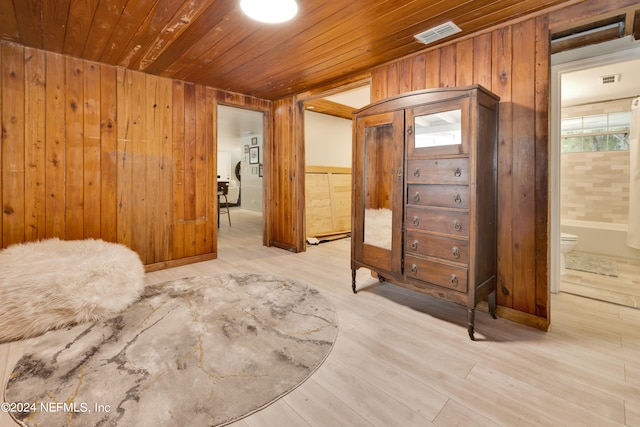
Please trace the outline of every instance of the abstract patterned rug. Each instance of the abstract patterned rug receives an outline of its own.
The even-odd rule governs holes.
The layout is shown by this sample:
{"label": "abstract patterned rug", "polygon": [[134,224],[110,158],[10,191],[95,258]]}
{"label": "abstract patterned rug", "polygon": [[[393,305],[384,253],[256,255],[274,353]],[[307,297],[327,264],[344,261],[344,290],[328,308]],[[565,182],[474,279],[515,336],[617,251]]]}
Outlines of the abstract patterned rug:
{"label": "abstract patterned rug", "polygon": [[565,268],[578,271],[582,271],[602,275],[614,277],[618,277],[617,261],[601,256],[594,255],[577,252],[570,252],[565,255]]}
{"label": "abstract patterned rug", "polygon": [[18,362],[7,384],[4,399],[23,411],[12,415],[27,426],[219,426],[238,420],[268,405],[304,382],[322,363],[329,354],[337,335],[337,317],[329,302],[314,289],[279,277],[243,274],[186,278],[147,287],[142,298],[119,315],[109,319],[50,332],[43,336],[31,339],[24,355]]}

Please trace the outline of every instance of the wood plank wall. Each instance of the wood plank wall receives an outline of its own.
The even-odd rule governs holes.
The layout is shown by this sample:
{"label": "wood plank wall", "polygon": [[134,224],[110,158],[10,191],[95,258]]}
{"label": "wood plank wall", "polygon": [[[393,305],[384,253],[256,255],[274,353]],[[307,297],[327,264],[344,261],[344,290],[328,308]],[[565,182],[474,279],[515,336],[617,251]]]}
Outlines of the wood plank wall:
{"label": "wood plank wall", "polygon": [[0,225],[1,246],[47,238],[73,239],[96,238],[124,244],[137,251],[148,270],[216,257],[217,206],[216,163],[216,106],[220,100],[229,105],[243,106],[269,113],[271,102],[233,94],[207,87],[158,77],[3,42],[0,46],[0,117],[2,124],[0,203],[2,210]]}
{"label": "wood plank wall", "polygon": [[269,187],[267,197],[271,217],[268,235],[269,245],[279,247],[294,252],[304,251],[305,246],[304,187],[304,170],[305,166],[304,145],[302,139],[296,137],[297,133],[296,123],[299,123],[299,117],[303,114],[300,106],[296,105],[295,95],[278,100],[273,103],[273,114],[274,120],[273,143],[268,145],[269,149],[266,155]]}
{"label": "wood plank wall", "polygon": [[498,229],[498,301],[502,317],[520,317],[522,313],[533,316],[523,320],[545,329],[548,324],[548,269],[548,187],[547,168],[549,151],[548,142],[549,41],[547,17],[543,16],[500,28],[494,31],[435,49],[382,66],[372,71],[372,102],[407,91],[437,87],[448,87],[480,84],[500,96],[498,168],[498,202],[499,208]]}

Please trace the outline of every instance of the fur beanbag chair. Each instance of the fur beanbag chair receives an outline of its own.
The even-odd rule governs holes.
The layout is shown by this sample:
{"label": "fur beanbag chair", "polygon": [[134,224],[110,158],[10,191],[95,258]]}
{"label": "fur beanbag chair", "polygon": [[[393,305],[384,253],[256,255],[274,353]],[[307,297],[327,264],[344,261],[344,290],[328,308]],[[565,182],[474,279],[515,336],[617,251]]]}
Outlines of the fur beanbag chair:
{"label": "fur beanbag chair", "polygon": [[64,241],[55,238],[46,240],[13,245],[0,251],[0,343],[40,335],[49,330],[111,316],[121,311],[141,296],[144,286],[144,267],[137,253],[123,245],[93,239]]}

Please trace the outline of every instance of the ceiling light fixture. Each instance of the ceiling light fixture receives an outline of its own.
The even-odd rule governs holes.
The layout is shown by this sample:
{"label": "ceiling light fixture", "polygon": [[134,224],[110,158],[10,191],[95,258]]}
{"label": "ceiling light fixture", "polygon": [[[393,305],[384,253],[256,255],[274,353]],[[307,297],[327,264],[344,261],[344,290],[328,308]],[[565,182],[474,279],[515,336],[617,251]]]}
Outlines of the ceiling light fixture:
{"label": "ceiling light fixture", "polygon": [[267,23],[279,23],[287,21],[293,18],[296,14],[298,10],[298,6],[295,0],[240,0],[240,6],[243,12],[251,18],[260,22]]}

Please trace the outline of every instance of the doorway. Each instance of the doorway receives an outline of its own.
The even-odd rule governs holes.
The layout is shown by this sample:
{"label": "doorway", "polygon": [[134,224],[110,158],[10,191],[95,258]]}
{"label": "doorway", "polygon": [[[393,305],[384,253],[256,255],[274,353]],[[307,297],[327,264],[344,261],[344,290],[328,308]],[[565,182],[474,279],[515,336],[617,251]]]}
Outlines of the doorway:
{"label": "doorway", "polygon": [[217,151],[218,161],[217,166],[218,181],[226,187],[226,197],[221,197],[221,202],[219,220],[218,237],[224,236],[237,234],[242,231],[243,239],[248,239],[247,229],[251,229],[255,235],[255,245],[262,245],[264,231],[262,226],[263,204],[263,187],[264,139],[263,135],[264,123],[264,113],[248,109],[225,105],[217,105]]}
{"label": "doorway", "polygon": [[[563,186],[562,176],[580,179],[579,169],[586,171],[585,179],[577,184],[588,192],[594,172],[600,163],[590,162],[612,162],[607,159],[610,148],[593,145],[594,135],[606,139],[608,130],[596,129],[587,125],[576,131],[576,138],[568,138],[567,123],[600,120],[615,122],[616,109],[596,111],[594,106],[602,106],[628,102],[630,109],[631,99],[640,95],[640,83],[632,72],[619,73],[614,70],[633,62],[636,71],[640,62],[640,44],[630,37],[551,55],[551,141],[550,174],[551,196],[550,269],[551,292],[556,293],[562,291],[625,305],[640,304],[640,289],[633,290],[633,279],[628,279],[628,286],[617,287],[628,273],[626,263],[618,275],[619,258],[625,264],[629,259],[632,268],[640,268],[640,251],[624,247],[624,224],[620,224],[625,212],[612,206],[624,205],[624,194],[619,194],[609,206],[609,213],[600,219],[589,215],[575,214],[581,205],[590,206],[596,205],[598,197],[592,194],[580,196],[563,197],[563,191],[567,192],[567,181]],[[585,266],[573,266],[576,270],[563,270],[561,264],[561,236],[563,232],[578,236],[578,245],[572,256],[572,261],[579,255],[586,254]],[[588,76],[587,84],[577,92],[579,99],[567,102],[567,87],[574,83],[571,79]],[[620,83],[622,74],[626,74],[625,83],[635,83],[619,92],[614,84],[608,85],[601,96],[596,93],[599,84]],[[616,254],[601,252],[597,246],[604,246],[604,242],[617,247]],[[572,141],[588,141],[590,145],[586,144],[583,148],[574,148],[569,145]],[[624,160],[624,151],[612,152],[610,159],[617,157]],[[605,265],[611,265],[614,269],[595,271]],[[594,132],[587,138],[580,136],[581,132]],[[594,238],[597,243],[595,248],[587,243]],[[606,185],[607,177],[594,186]],[[613,174],[621,175],[616,168],[612,166]],[[612,150],[624,150],[623,146]],[[612,223],[611,229],[606,223]],[[572,211],[567,208],[570,203]]]}
{"label": "doorway", "polygon": [[305,160],[305,239],[307,244],[317,244],[324,241],[334,240],[350,236],[351,230],[351,207],[352,125],[352,112],[370,103],[370,86],[367,80],[348,87],[337,88],[304,101],[303,117]]}

